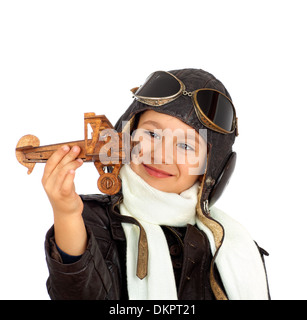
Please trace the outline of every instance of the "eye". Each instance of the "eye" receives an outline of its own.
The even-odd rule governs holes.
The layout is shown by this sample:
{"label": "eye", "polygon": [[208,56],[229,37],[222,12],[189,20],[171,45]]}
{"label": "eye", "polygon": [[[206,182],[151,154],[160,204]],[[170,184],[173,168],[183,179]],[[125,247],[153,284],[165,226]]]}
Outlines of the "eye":
{"label": "eye", "polygon": [[178,143],[177,146],[182,149],[187,150],[195,151],[195,150],[191,145],[184,143]]}
{"label": "eye", "polygon": [[159,139],[160,139],[160,136],[156,133],[152,131],[148,130],[143,131],[152,138]]}

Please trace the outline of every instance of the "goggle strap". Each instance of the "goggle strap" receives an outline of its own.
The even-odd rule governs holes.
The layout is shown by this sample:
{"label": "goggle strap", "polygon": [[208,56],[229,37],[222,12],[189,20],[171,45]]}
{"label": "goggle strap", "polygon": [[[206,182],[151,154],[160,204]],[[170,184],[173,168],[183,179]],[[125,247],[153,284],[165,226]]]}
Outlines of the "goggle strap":
{"label": "goggle strap", "polygon": [[135,93],[139,88],[140,87],[135,87],[130,90],[134,95]]}
{"label": "goggle strap", "polygon": [[236,117],[235,120],[235,135],[238,136],[239,135],[238,126],[238,117]]}

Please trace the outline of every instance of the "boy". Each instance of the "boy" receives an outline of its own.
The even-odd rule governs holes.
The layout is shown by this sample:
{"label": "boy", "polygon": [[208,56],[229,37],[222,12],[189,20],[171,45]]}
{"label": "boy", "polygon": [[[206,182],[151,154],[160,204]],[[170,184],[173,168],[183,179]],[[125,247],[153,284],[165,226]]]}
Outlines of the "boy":
{"label": "boy", "polygon": [[75,171],[83,164],[78,157],[80,149],[64,147],[54,153],[46,165],[42,182],[53,208],[54,216],[54,226],[46,235],[46,255],[50,275],[47,283],[48,291],[52,299],[198,299],[202,300],[225,299],[269,299],[265,272],[261,256],[263,250],[258,248],[245,230],[236,222],[213,206],[221,194],[231,175],[234,168],[236,156],[232,149],[237,131],[236,115],[228,92],[219,80],[203,70],[184,69],[169,72],[155,71],[140,88],[133,89],[135,100],[115,125],[116,131],[131,131],[133,140],[140,142],[137,150],[133,150],[130,164],[124,164],[120,172],[123,190],[114,196],[99,195],[81,196],[76,194],[74,186]]}

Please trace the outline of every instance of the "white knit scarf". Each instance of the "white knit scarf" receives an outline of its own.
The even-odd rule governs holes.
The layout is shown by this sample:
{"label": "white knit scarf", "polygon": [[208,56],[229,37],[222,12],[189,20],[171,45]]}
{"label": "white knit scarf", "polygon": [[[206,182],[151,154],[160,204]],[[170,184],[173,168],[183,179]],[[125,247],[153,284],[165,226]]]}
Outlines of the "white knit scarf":
{"label": "white knit scarf", "polygon": [[[172,264],[167,242],[160,225],[180,227],[190,224],[195,224],[207,234],[213,255],[215,251],[214,241],[211,231],[196,218],[196,210],[198,187],[198,182],[180,194],[163,192],[152,187],[148,184],[132,170],[127,164],[122,167],[120,174],[122,181],[123,201],[120,205],[120,214],[134,217],[143,227],[147,235],[148,247],[148,275],[142,280],[136,276],[139,238],[139,227],[130,223],[122,223],[127,241],[127,277],[129,300],[174,300],[178,299]],[[219,210],[213,209],[213,218],[220,221],[226,231],[224,242],[216,259],[216,263],[229,299],[267,299],[266,277],[260,256],[254,243],[246,231],[239,224]],[[224,223],[229,225],[226,229]]]}

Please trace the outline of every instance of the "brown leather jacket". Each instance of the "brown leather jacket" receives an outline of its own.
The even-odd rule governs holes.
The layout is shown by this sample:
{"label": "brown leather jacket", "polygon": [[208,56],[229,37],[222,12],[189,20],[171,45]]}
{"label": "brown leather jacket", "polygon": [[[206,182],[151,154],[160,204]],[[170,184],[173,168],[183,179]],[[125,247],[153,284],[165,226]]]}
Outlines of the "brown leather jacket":
{"label": "brown leather jacket", "polygon": [[[89,195],[81,196],[84,203],[83,216],[88,234],[88,243],[86,251],[77,262],[70,264],[63,264],[61,257],[55,245],[53,227],[48,231],[45,242],[46,258],[50,274],[46,284],[51,299],[85,299],[124,300],[128,299],[126,276],[126,241],[121,222],[137,223],[133,218],[121,216],[116,205],[121,200],[121,195],[111,196]],[[209,277],[209,271],[212,258],[207,237],[202,231],[189,224],[186,228],[162,227],[168,243],[173,265],[179,300],[214,300],[215,298],[210,286]]]}

